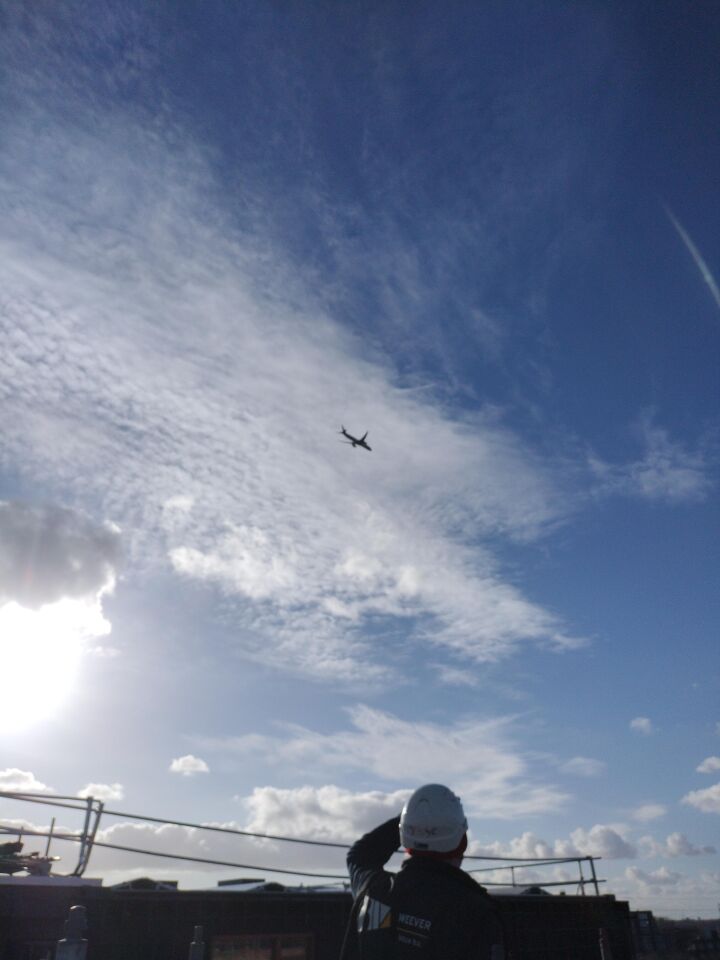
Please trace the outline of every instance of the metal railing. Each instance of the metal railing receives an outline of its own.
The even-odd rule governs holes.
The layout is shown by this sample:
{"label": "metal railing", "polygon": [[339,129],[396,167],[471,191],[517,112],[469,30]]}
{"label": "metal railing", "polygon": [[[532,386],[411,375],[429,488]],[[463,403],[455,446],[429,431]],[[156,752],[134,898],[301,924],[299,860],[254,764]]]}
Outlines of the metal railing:
{"label": "metal railing", "polygon": [[[348,849],[348,844],[250,832],[234,828],[162,818],[108,809],[102,801],[92,798],[10,791],[0,791],[0,797],[21,802],[77,811],[83,813],[83,825],[79,831],[69,833],[56,831],[54,816],[48,833],[24,827],[0,825],[0,834],[46,838],[45,860],[49,861],[50,844],[54,841],[67,841],[80,844],[75,868],[67,876],[79,877],[83,875],[94,847],[110,849],[183,862],[329,880],[347,880],[347,874],[332,874],[257,865],[150,850],[106,842],[97,839],[102,816],[175,826],[235,836],[303,844],[310,846]],[[575,886],[583,896],[588,886],[599,896],[599,884],[606,881],[597,878],[595,862],[600,857],[586,856],[526,858],[498,856],[466,855],[465,861],[479,860],[486,863],[492,861],[494,865],[469,869],[470,874],[483,874],[509,871],[509,882],[503,882],[496,879],[481,880],[484,886],[509,887],[514,888]],[[578,872],[576,878],[540,880],[533,876],[524,878],[518,874],[523,870],[562,865],[575,863]],[[584,865],[589,868],[589,877],[584,870]]]}

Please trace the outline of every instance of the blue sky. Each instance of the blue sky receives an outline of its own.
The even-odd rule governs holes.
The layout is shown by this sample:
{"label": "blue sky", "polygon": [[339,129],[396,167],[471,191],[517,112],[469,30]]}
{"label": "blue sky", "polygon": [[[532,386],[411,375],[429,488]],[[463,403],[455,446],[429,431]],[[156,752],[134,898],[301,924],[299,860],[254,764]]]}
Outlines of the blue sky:
{"label": "blue sky", "polygon": [[[712,915],[720,892],[720,696],[718,665],[718,409],[720,322],[715,63],[720,19],[712,4],[488,3],[338,3],[36,4],[1,4],[0,301],[0,645],[21,692],[7,700],[0,725],[0,783],[5,789],[91,790],[127,810],[345,841],[398,810],[409,790],[428,779],[448,782],[466,800],[476,853],[599,854],[608,891],[669,915]],[[262,845],[203,847],[191,833],[107,822],[107,838],[264,864],[336,871],[338,857]],[[98,853],[93,868],[110,879],[134,873],[178,876],[183,884],[215,883],[218,875]],[[372,454],[337,444],[339,425],[370,436]],[[6,802],[2,818],[38,816]]]}

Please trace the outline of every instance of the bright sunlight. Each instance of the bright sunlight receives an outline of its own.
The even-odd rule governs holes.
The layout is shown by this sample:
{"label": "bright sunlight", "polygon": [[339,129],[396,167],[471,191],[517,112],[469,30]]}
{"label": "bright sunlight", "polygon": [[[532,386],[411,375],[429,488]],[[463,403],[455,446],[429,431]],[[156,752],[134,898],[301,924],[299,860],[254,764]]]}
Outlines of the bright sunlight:
{"label": "bright sunlight", "polygon": [[99,600],[92,603],[85,601],[65,599],[34,610],[10,602],[0,607],[0,671],[4,679],[0,703],[0,730],[7,732],[26,729],[52,716],[71,695],[76,683],[83,646],[88,639],[110,633],[110,624],[103,616]]}

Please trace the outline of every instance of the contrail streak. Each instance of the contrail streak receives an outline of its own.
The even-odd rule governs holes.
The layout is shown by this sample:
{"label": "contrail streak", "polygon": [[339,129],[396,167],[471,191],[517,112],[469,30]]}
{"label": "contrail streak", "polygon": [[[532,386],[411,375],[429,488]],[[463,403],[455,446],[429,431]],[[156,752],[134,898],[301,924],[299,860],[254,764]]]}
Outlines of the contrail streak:
{"label": "contrail streak", "polygon": [[713,297],[718,308],[720,308],[720,290],[710,270],[696,246],[686,231],[668,207],[664,205],[665,212],[690,253]]}

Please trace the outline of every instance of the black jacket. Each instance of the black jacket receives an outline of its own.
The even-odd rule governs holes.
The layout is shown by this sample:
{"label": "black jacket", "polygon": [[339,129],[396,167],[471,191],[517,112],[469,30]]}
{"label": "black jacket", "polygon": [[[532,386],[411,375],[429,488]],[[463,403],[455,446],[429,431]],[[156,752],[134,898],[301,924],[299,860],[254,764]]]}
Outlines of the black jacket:
{"label": "black jacket", "polygon": [[404,861],[398,874],[392,874],[383,867],[399,846],[399,816],[386,822],[357,841],[348,852],[347,861],[355,903],[354,912],[361,960],[490,960],[492,945],[502,945],[504,940],[499,915],[488,894],[470,875],[445,861],[414,856]]}

